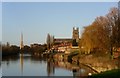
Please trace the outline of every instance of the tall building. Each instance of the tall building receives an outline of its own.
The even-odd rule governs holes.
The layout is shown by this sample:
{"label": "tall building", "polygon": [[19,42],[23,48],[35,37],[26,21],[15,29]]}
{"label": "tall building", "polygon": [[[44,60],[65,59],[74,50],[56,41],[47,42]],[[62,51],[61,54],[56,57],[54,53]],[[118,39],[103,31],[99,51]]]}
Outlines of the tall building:
{"label": "tall building", "polygon": [[23,34],[21,32],[21,36],[20,45],[20,49],[22,49],[24,47],[23,42]]}
{"label": "tall building", "polygon": [[75,39],[77,43],[79,40],[79,28],[77,27],[78,28],[73,27],[72,39]]}

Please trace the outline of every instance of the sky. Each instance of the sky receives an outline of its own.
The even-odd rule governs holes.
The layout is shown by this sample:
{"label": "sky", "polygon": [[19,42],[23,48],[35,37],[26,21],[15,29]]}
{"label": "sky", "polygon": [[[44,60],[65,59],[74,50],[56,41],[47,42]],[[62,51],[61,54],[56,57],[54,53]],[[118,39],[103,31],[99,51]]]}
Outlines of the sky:
{"label": "sky", "polygon": [[[0,1],[0,41],[2,41],[2,3]],[[1,43],[0,42],[0,44],[1,44]]]}
{"label": "sky", "polygon": [[120,0],[0,0],[3,2],[118,2]]}
{"label": "sky", "polygon": [[2,43],[4,43],[8,42],[13,45],[19,45],[20,43],[20,36],[22,32],[23,34],[23,39],[24,45],[29,45],[34,43],[38,43],[41,44],[46,43],[46,38],[48,33],[55,36],[55,38],[72,38],[72,31],[73,27],[79,27],[80,36],[82,32],[84,26],[88,26],[89,25],[94,21],[96,17],[106,15],[109,11],[111,7],[118,7],[117,2],[3,2],[2,5]]}

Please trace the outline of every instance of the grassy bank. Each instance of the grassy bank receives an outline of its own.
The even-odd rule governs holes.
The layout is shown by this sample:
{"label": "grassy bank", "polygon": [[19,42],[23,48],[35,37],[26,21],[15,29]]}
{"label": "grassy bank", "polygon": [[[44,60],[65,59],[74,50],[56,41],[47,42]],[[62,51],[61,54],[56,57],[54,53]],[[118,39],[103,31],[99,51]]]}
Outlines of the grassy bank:
{"label": "grassy bank", "polygon": [[112,69],[114,70],[106,71],[98,74],[94,74],[90,77],[93,78],[101,78],[105,77],[110,78],[108,77],[116,78],[120,78],[120,69]]}
{"label": "grassy bank", "polygon": [[80,54],[72,57],[72,61],[77,62],[79,61],[79,63],[87,65],[93,69],[99,72],[99,73],[114,69],[118,69],[120,66],[120,62],[117,58],[115,59],[111,59],[109,54],[101,53],[95,53],[97,54],[93,53],[91,54],[86,54],[88,55],[84,54]]}

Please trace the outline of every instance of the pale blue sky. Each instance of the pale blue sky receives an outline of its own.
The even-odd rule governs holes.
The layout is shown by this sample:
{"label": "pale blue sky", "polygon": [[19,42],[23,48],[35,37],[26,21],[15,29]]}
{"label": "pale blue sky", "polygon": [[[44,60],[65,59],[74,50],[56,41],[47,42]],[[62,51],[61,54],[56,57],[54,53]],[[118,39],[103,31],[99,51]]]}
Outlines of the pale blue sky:
{"label": "pale blue sky", "polygon": [[2,41],[2,3],[0,1],[0,41]]}
{"label": "pale blue sky", "polygon": [[97,16],[99,16],[104,15],[108,13],[110,8],[116,6],[117,8],[117,2],[103,2],[99,3],[95,2],[89,2],[69,3],[62,3],[64,2],[57,3],[53,2],[47,3],[37,2],[39,3],[31,2],[25,2],[27,3],[21,2],[16,3],[14,2],[11,2],[7,3],[2,3],[2,23],[3,33],[2,39],[3,43],[10,42],[10,44],[14,44],[19,45],[20,41],[20,36],[21,32],[23,32],[24,40],[24,44],[26,44],[28,45],[32,43],[45,43],[46,41],[47,32],[53,35],[58,38],[71,38],[72,36],[72,29],[74,26],[79,27],[81,33],[83,26],[86,26],[92,23]]}
{"label": "pale blue sky", "polygon": [[120,0],[0,0],[3,2],[118,2]]}

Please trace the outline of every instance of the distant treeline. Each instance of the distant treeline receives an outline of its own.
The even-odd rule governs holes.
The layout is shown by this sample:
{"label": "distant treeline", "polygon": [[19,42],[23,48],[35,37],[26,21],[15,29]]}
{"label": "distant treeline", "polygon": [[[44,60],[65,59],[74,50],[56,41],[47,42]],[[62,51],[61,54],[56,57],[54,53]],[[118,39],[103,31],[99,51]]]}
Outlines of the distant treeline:
{"label": "distant treeline", "polygon": [[45,52],[43,51],[47,50],[47,45],[45,44],[41,45],[37,45],[29,46],[25,45],[24,48],[21,49],[20,52],[29,53],[39,52],[40,53]]}
{"label": "distant treeline", "polygon": [[37,45],[29,46],[25,45],[21,50],[20,47],[19,47],[15,45],[10,45],[12,46],[8,45],[3,45],[2,48],[2,56],[14,55],[18,55],[20,53],[28,53],[33,54],[35,52],[39,52],[40,53],[44,52],[47,48],[46,44],[42,44],[44,45]]}
{"label": "distant treeline", "polygon": [[2,46],[2,56],[12,55],[16,55],[20,52],[20,48],[18,46],[14,45],[10,46]]}

